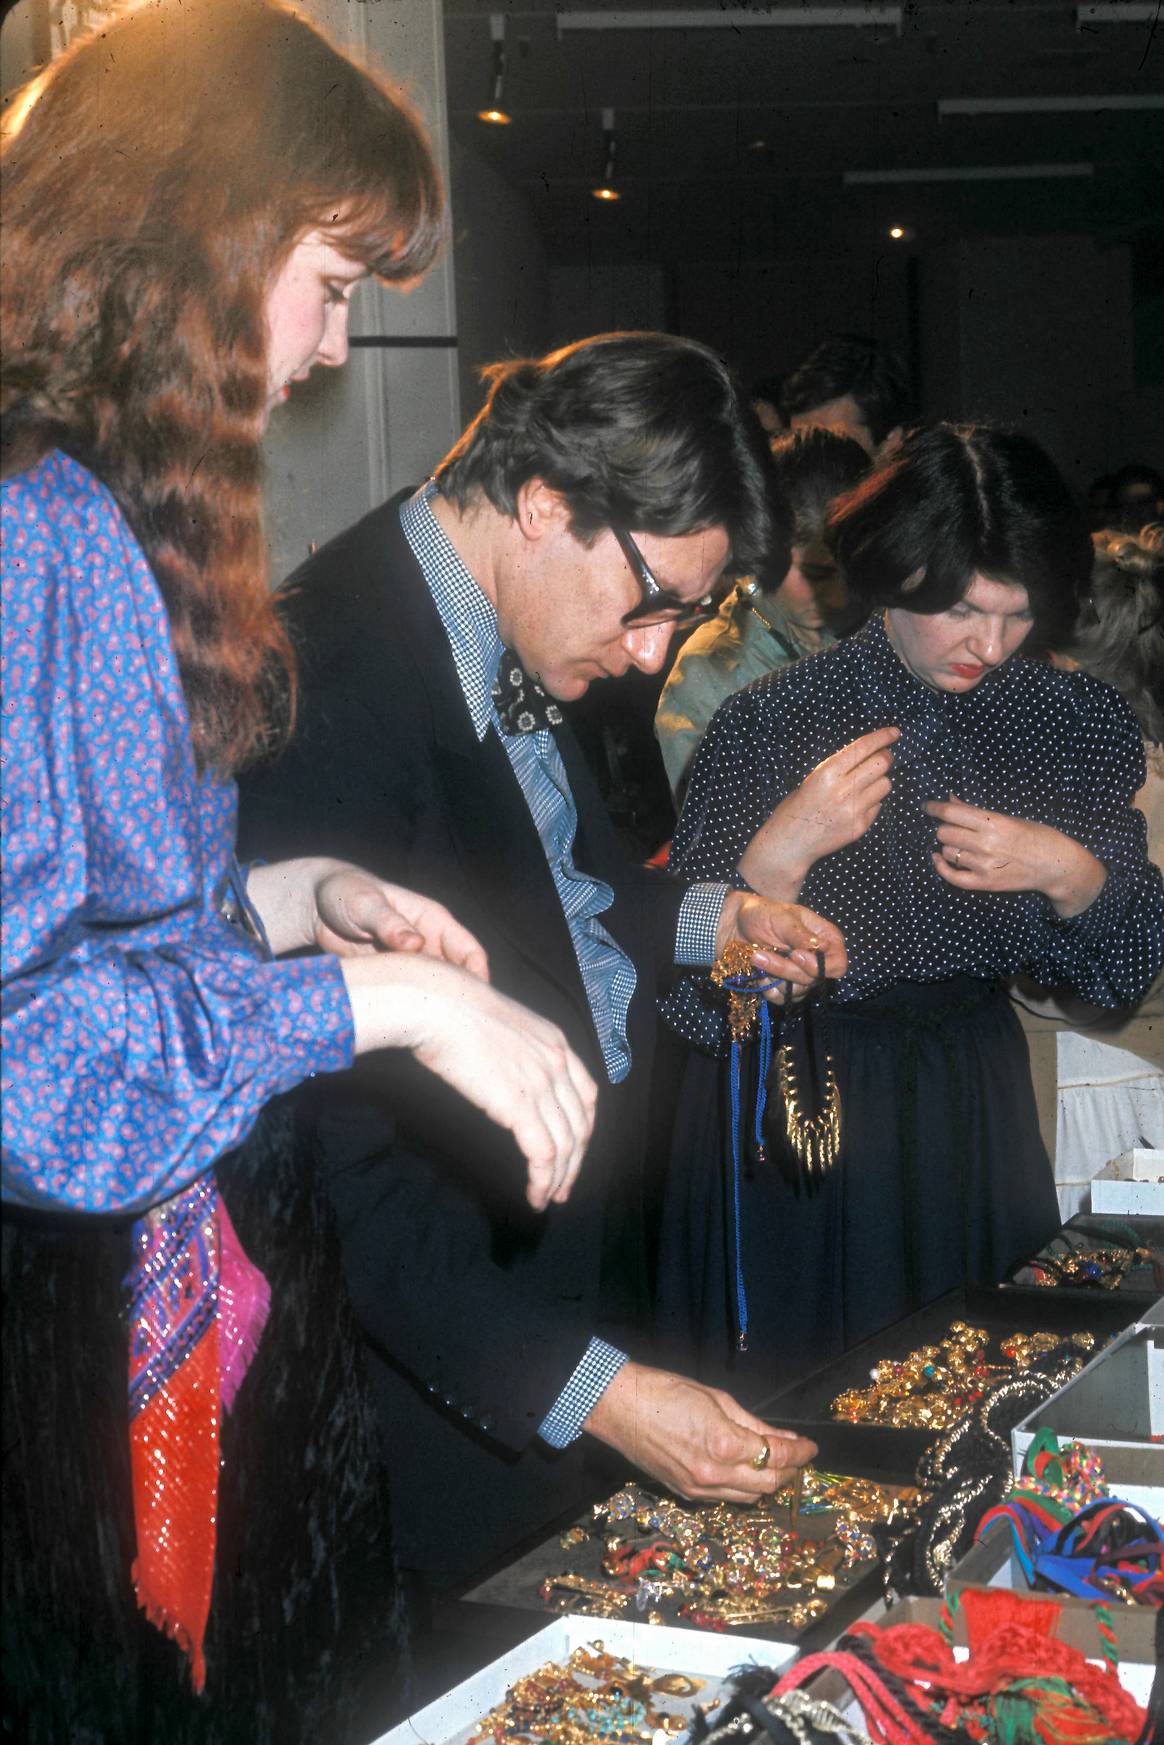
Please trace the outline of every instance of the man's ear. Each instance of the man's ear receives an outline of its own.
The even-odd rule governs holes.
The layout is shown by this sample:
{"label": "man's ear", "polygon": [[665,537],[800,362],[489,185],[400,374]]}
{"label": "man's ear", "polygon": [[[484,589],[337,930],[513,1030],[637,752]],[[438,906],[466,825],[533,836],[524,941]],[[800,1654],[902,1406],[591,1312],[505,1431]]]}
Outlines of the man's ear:
{"label": "man's ear", "polygon": [[536,476],[521,484],[516,495],[516,524],[523,537],[531,541],[539,541],[549,535],[569,530],[572,518],[569,506],[564,496],[545,482],[541,477]]}

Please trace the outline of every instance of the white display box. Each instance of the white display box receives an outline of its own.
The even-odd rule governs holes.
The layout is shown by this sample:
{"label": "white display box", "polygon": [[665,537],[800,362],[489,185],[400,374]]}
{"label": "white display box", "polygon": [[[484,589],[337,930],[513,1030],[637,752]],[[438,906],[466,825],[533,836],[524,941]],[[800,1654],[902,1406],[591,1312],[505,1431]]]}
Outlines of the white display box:
{"label": "white display box", "polygon": [[1120,1214],[1132,1216],[1164,1216],[1164,1181],[1156,1179],[1164,1175],[1164,1150],[1137,1148],[1108,1163],[1091,1179],[1091,1211],[1097,1214]]}
{"label": "white display box", "polygon": [[1053,1430],[1061,1445],[1078,1440],[1100,1455],[1111,1495],[1145,1508],[1158,1519],[1164,1514],[1164,1444],[1156,1439],[1164,1434],[1164,1330],[1157,1326],[1133,1327],[1089,1362],[1071,1382],[1019,1422],[1011,1432],[1013,1472],[1020,1475],[1027,1450],[1040,1428]]}
{"label": "white display box", "polygon": [[[735,1635],[677,1629],[620,1619],[614,1620],[565,1615],[374,1741],[372,1745],[463,1745],[479,1722],[502,1699],[515,1680],[549,1662],[565,1663],[575,1649],[600,1640],[606,1650],[654,1672],[684,1672],[710,1681],[696,1698],[701,1704],[716,1696],[718,1685],[734,1667],[754,1661],[780,1674],[797,1656],[795,1646]],[[668,1706],[679,1707],[673,1698]]]}

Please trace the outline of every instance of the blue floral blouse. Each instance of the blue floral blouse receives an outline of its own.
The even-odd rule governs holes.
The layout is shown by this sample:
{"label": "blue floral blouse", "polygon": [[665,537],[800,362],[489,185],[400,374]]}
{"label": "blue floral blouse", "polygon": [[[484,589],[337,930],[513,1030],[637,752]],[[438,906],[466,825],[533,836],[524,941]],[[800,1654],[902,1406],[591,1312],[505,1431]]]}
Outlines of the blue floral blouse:
{"label": "blue floral blouse", "polygon": [[[1164,964],[1164,879],[1147,857],[1145,817],[1129,803],[1145,778],[1144,744],[1132,712],[1113,689],[1087,676],[1013,657],[964,694],[935,691],[914,677],[898,659],[879,614],[851,639],[749,686],[719,707],[702,743],[673,845],[671,869],[685,879],[733,878],[741,853],[760,824],[820,761],[876,727],[897,725],[892,792],[864,837],[814,864],[799,900],[842,927],[850,965],[833,996],[840,1002],[863,999],[902,982],[929,982],[964,975],[992,978],[1027,973],[1046,986],[1068,985],[1099,1007],[1134,1005]],[[1086,845],[1108,868],[1104,889],[1083,914],[1064,920],[1041,894],[965,893],[944,882],[931,863],[937,827],[923,803],[953,795],[972,805],[1051,825]],[[690,978],[663,1006],[669,1020],[690,1040],[715,1049],[720,1041],[721,1013],[703,985]]]}
{"label": "blue floral blouse", "polygon": [[264,1102],[317,1070],[341,1069],[353,1058],[352,1015],[336,959],[272,962],[219,912],[234,857],[235,784],[196,773],[187,714],[163,603],[145,558],[109,491],[74,461],[55,451],[3,486],[3,1193],[6,1200],[33,1206],[100,1211],[140,1210],[186,1187],[247,1134]]}

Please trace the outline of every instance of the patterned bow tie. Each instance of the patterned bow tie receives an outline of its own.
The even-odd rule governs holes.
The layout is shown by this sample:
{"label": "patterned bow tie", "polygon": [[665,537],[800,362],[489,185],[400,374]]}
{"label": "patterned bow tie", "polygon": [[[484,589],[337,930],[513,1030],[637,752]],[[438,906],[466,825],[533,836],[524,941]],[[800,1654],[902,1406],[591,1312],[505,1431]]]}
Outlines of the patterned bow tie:
{"label": "patterned bow tie", "polygon": [[491,692],[502,732],[508,735],[526,733],[560,725],[563,720],[562,711],[539,684],[526,673],[517,655],[504,648]]}

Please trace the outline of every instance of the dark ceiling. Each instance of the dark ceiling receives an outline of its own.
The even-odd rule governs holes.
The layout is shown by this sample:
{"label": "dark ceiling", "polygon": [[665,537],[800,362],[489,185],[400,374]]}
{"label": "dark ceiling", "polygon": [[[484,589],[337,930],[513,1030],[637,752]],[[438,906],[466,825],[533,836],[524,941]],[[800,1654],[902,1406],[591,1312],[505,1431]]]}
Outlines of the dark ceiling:
{"label": "dark ceiling", "polygon": [[[529,200],[551,261],[772,259],[818,253],[834,255],[876,243],[897,223],[923,249],[955,235],[1070,232],[1113,242],[1146,239],[1164,229],[1164,0],[1135,22],[1077,21],[1077,11],[1111,14],[1110,0],[1085,8],[1057,0],[906,0],[897,28],[758,27],[741,18],[788,9],[727,0],[718,5],[646,4],[641,0],[565,0],[542,5],[483,0],[444,0],[450,127]],[[939,99],[1148,99],[1150,107],[939,116]],[[1024,169],[1054,165],[1060,175],[845,186],[844,172]],[[489,92],[492,14],[499,11],[506,24],[505,128],[475,119]],[[591,196],[604,162],[602,110],[614,109],[618,203],[605,205]],[[608,22],[632,10],[655,15],[654,29],[560,29],[560,17],[585,13]],[[717,29],[659,20],[690,12],[713,13],[727,22]],[[843,9],[858,21],[869,11],[862,0],[848,0]]]}

